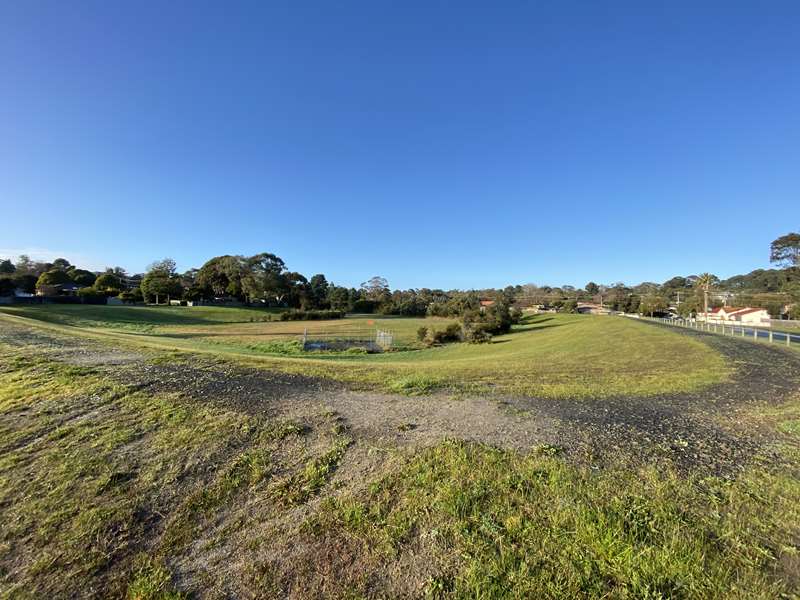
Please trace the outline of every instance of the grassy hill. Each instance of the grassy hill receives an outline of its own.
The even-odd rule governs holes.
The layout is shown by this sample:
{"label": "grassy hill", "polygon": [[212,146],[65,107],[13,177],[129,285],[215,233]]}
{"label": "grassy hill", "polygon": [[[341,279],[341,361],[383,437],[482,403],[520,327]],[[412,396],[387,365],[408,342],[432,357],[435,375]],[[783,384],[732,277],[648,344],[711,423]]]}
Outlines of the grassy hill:
{"label": "grassy hill", "polygon": [[326,377],[358,385],[406,393],[424,393],[439,389],[460,392],[531,395],[547,397],[599,397],[624,394],[639,395],[692,390],[723,380],[729,371],[721,357],[704,344],[673,332],[620,318],[573,315],[542,315],[528,317],[508,335],[500,336],[487,345],[458,344],[371,355],[299,352],[296,345],[288,350],[276,341],[297,339],[306,330],[310,333],[378,329],[391,329],[404,344],[412,344],[419,326],[445,327],[449,319],[389,318],[358,316],[332,321],[286,322],[260,322],[268,314],[254,309],[212,308],[137,308],[82,306],[4,307],[3,312],[54,325],[78,335],[108,335],[123,343],[183,351],[209,353],[285,372]]}

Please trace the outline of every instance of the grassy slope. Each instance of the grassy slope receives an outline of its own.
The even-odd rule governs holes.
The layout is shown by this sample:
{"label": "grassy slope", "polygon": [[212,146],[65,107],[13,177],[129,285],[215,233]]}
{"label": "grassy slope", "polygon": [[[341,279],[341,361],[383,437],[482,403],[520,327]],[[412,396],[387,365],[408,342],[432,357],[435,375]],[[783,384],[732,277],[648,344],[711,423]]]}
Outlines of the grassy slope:
{"label": "grassy slope", "polygon": [[80,305],[59,305],[10,305],[0,307],[0,311],[9,314],[27,317],[52,323],[81,327],[92,327],[136,331],[153,331],[160,326],[185,326],[248,322],[257,319],[268,318],[277,311],[267,309],[223,307],[176,307]]}
{"label": "grassy slope", "polygon": [[[777,473],[752,467],[736,481],[707,477],[682,477],[648,468],[629,470],[621,468],[595,473],[573,467],[557,458],[516,453],[458,441],[448,441],[415,456],[403,467],[375,482],[364,496],[331,498],[309,527],[318,537],[330,536],[355,553],[370,554],[375,572],[390,572],[420,549],[436,568],[426,584],[429,597],[482,598],[791,598],[800,583],[798,535],[800,531],[800,437],[795,436],[782,448],[783,466]],[[367,584],[355,577],[351,585],[357,588]],[[788,412],[798,415],[797,401]]]}
{"label": "grassy slope", "polygon": [[[338,321],[298,323],[232,322],[236,319],[250,319],[250,312],[237,309],[128,309],[112,307],[69,307],[43,307],[15,309],[15,314],[36,319],[76,324],[76,333],[113,331],[118,322],[130,327],[132,318],[139,327],[151,327],[146,332],[134,334],[113,333],[121,340],[136,344],[147,344],[180,350],[208,352],[284,371],[327,377],[353,383],[409,393],[425,392],[440,388],[458,392],[504,393],[550,397],[599,397],[622,394],[639,395],[691,390],[723,380],[728,371],[721,357],[703,344],[678,333],[621,318],[572,315],[552,315],[532,317],[511,334],[497,338],[489,345],[452,344],[444,347],[376,355],[320,355],[288,357],[272,354],[268,341],[277,333],[325,330],[364,328],[366,320],[373,327],[387,327],[409,336],[421,325],[444,327],[446,319],[388,319],[350,318]],[[93,327],[84,326],[91,318]],[[171,318],[170,326],[162,323]],[[186,322],[204,320],[199,324]]]}
{"label": "grassy slope", "polygon": [[[182,398],[174,394],[147,394],[106,379],[92,369],[52,361],[38,348],[29,350],[0,345],[0,523],[0,597],[71,597],[78,593],[88,598],[91,588],[101,597],[121,597],[130,586],[130,598],[168,598],[169,576],[163,565],[171,558],[189,551],[189,545],[211,526],[217,516],[244,501],[252,490],[264,490],[280,470],[298,471],[294,477],[275,486],[271,493],[278,503],[290,495],[308,500],[325,484],[350,441],[339,430],[322,431],[321,457],[298,457],[294,465],[284,452],[282,464],[272,456],[289,440],[303,435],[305,428],[295,423],[272,420]],[[237,530],[241,523],[227,525],[228,535]]]}
{"label": "grassy slope", "polygon": [[[108,598],[128,592],[130,598],[176,598],[170,573],[190,557],[206,564],[209,589],[222,569],[241,597],[282,596],[287,589],[325,590],[330,597],[396,596],[411,565],[430,574],[421,591],[430,597],[483,598],[766,598],[788,597],[800,582],[800,436],[800,399],[751,417],[755,425],[782,430],[781,469],[753,466],[735,481],[703,477],[687,479],[646,469],[594,471],[574,467],[547,452],[526,456],[458,441],[446,442],[408,458],[376,480],[363,495],[337,494],[326,481],[338,461],[348,461],[348,435],[324,419],[312,425],[326,443],[312,443],[317,453],[292,459],[286,449],[312,433],[295,423],[275,422],[181,397],[148,394],[113,383],[92,370],[53,362],[39,348],[29,349],[0,347],[0,536],[0,596],[63,597],[90,590]],[[282,540],[257,524],[275,515],[297,520],[295,509],[321,493],[327,499],[291,537],[309,551],[285,563],[264,563],[259,548],[268,550]]]}

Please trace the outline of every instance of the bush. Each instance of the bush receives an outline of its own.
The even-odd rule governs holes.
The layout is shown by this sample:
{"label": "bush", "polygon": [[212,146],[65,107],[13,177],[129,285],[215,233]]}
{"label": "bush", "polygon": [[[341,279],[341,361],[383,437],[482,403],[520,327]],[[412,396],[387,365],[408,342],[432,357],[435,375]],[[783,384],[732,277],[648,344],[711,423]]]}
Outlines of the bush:
{"label": "bush", "polygon": [[15,293],[15,287],[14,283],[12,279],[8,277],[2,277],[0,280],[0,296],[13,296]]}
{"label": "bush", "polygon": [[341,311],[329,310],[291,310],[281,313],[280,318],[281,321],[318,320],[339,319],[344,317],[345,313]]}
{"label": "bush", "polygon": [[370,300],[366,300],[360,299],[353,302],[352,307],[352,312],[359,313],[368,313],[370,314],[374,312],[378,305],[378,303],[374,301]]}
{"label": "bush", "polygon": [[118,296],[120,300],[126,303],[130,303],[143,302],[144,300],[140,287],[134,287],[133,289],[126,291],[121,292]]}
{"label": "bush", "polygon": [[491,342],[493,336],[489,330],[489,325],[482,323],[475,323],[465,327],[465,340],[470,343],[487,343]]}
{"label": "bush", "polygon": [[790,318],[796,320],[800,320],[800,303],[799,303],[790,307],[788,314]]}
{"label": "bush", "polygon": [[569,313],[577,313],[577,301],[573,300],[567,300],[562,303],[561,309],[560,307],[560,312]]}
{"label": "bush", "polygon": [[444,331],[445,337],[450,341],[460,341],[462,334],[462,329],[460,324],[456,323],[452,323],[447,326]]}
{"label": "bush", "polygon": [[443,330],[436,330],[433,328],[421,328],[418,331],[418,337],[422,329],[426,329],[425,334],[422,340],[428,346],[440,345],[451,342],[457,342],[462,340],[462,331],[461,327],[457,322],[449,325]]}
{"label": "bush", "polygon": [[428,333],[428,328],[424,326],[417,329],[417,333],[416,333],[418,341],[424,341]]}
{"label": "bush", "polygon": [[83,303],[94,304],[101,304],[105,303],[107,297],[105,293],[96,289],[93,287],[84,287],[77,290],[77,295]]}

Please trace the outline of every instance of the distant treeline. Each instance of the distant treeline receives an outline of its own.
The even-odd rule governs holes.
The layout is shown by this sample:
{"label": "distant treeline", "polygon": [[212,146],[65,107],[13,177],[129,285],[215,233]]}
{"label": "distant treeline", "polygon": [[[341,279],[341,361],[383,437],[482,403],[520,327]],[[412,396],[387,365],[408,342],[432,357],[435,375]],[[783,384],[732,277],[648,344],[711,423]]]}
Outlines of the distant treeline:
{"label": "distant treeline", "polygon": [[575,310],[579,302],[595,302],[618,311],[658,313],[671,306],[685,314],[702,310],[707,297],[711,306],[726,304],[765,307],[775,317],[786,315],[797,317],[797,308],[800,303],[800,234],[792,233],[773,241],[769,258],[781,268],[763,269],[721,280],[710,274],[676,276],[662,283],[646,282],[633,286],[620,283],[605,285],[589,282],[582,289],[567,285],[555,287],[530,284],[469,291],[433,289],[392,290],[384,277],[374,276],[356,288],[336,285],[322,273],[308,277],[288,269],[283,259],[273,253],[261,253],[253,256],[227,255],[214,257],[200,267],[179,274],[174,260],[168,258],[152,263],[146,273],[130,275],[121,267],[109,268],[102,272],[94,272],[74,265],[62,258],[49,262],[37,262],[24,255],[15,260],[0,260],[0,295],[38,293],[43,295],[74,294],[86,297],[115,296],[126,302],[167,303],[171,300],[234,302],[271,307],[394,315],[459,317],[484,311],[491,301],[507,306],[543,306],[570,312]]}

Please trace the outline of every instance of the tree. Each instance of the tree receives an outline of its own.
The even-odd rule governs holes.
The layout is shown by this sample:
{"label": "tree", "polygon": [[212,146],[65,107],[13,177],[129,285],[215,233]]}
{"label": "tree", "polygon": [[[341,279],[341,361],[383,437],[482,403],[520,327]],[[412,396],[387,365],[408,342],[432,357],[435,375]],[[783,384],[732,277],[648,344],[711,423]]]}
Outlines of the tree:
{"label": "tree", "polygon": [[99,291],[106,292],[106,291],[110,292],[114,291],[118,292],[121,288],[121,282],[119,278],[111,272],[106,272],[97,277],[94,283],[94,288]]}
{"label": "tree", "polygon": [[796,233],[789,233],[774,240],[771,245],[770,261],[774,263],[788,267],[800,267],[800,234]]}
{"label": "tree", "polygon": [[593,296],[597,295],[600,291],[599,286],[595,282],[591,281],[585,285],[585,290],[589,296]]}
{"label": "tree", "polygon": [[37,276],[29,273],[21,273],[17,272],[13,278],[14,283],[16,288],[26,293],[33,294],[36,290]]}
{"label": "tree", "polygon": [[71,264],[67,259],[61,258],[56,258],[52,264],[52,268],[61,270],[66,272],[70,268]]}
{"label": "tree", "polygon": [[[197,282],[200,286],[211,290],[215,296],[219,297],[227,295],[242,298],[246,295],[242,286],[242,280],[248,276],[250,270],[247,264],[247,259],[241,256],[223,255],[211,259],[204,264],[197,273]],[[252,281],[247,291],[253,292]]]}
{"label": "tree", "polygon": [[93,273],[87,270],[74,268],[67,270],[67,273],[74,283],[85,287],[89,287],[94,285],[98,277]]}
{"label": "tree", "polygon": [[0,277],[0,296],[14,296],[16,287],[13,280],[7,277]]}
{"label": "tree", "polygon": [[262,299],[273,298],[278,302],[282,301],[290,286],[286,278],[286,266],[283,260],[276,255],[269,253],[260,253],[247,259],[246,266],[247,279],[252,279],[246,283],[246,287],[255,289]]}
{"label": "tree", "polygon": [[327,300],[333,310],[347,311],[352,310],[351,296],[348,288],[331,283],[328,288]]}
{"label": "tree", "polygon": [[124,302],[132,304],[136,302],[140,302],[143,301],[143,297],[141,289],[139,287],[135,287],[130,290],[123,291],[119,294],[118,298]]}
{"label": "tree", "polygon": [[368,299],[377,302],[385,301],[389,295],[389,287],[388,282],[385,278],[378,276],[374,276],[367,281],[362,283],[360,287]]}
{"label": "tree", "polygon": [[649,313],[651,318],[655,312],[661,312],[667,309],[668,303],[666,299],[661,296],[653,294],[648,294],[642,298],[639,307],[640,312],[645,313]]}
{"label": "tree", "polygon": [[16,272],[16,268],[10,260],[6,259],[1,261],[0,262],[0,274],[8,275]]}
{"label": "tree", "polygon": [[696,288],[702,291],[703,295],[703,299],[704,313],[707,318],[708,312],[708,296],[711,288],[719,282],[719,279],[715,276],[709,273],[703,273],[697,277],[694,284]]}
{"label": "tree", "polygon": [[308,303],[308,296],[309,290],[308,285],[308,281],[302,274],[295,272],[289,272],[284,275],[285,288],[286,290],[285,300],[288,306],[296,308],[306,308]]}
{"label": "tree", "polygon": [[36,285],[36,289],[42,289],[50,286],[61,285],[71,283],[71,280],[65,271],[58,269],[52,269],[41,274],[38,279]]}
{"label": "tree", "polygon": [[330,305],[327,300],[328,295],[329,285],[324,274],[317,274],[312,276],[309,282],[309,300],[313,307],[314,308],[324,308]]}
{"label": "tree", "polygon": [[171,296],[181,296],[182,292],[182,288],[180,278],[175,272],[175,261],[169,258],[164,259],[153,263],[149,266],[148,271],[142,280],[141,285],[141,290],[145,299],[151,297],[155,297],[155,303],[159,305],[159,300],[161,296],[167,296],[168,301]]}
{"label": "tree", "polygon": [[29,273],[33,274],[34,268],[34,262],[30,259],[28,255],[23,255],[19,256],[17,260],[16,267],[17,272],[24,273]]}

